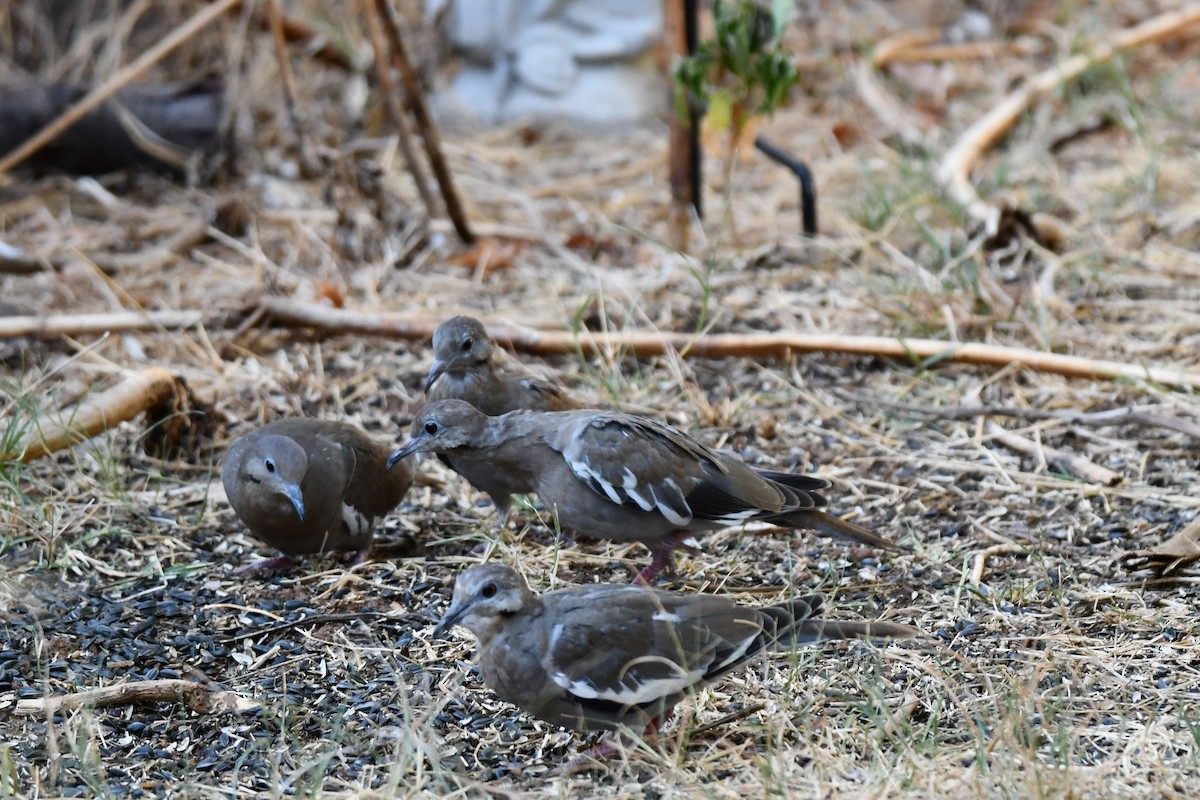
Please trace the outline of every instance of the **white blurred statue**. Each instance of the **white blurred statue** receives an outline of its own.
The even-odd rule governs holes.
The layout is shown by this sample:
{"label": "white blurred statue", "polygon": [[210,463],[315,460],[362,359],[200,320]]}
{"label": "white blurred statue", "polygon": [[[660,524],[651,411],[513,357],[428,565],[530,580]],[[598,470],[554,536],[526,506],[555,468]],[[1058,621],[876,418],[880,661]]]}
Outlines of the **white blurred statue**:
{"label": "white blurred statue", "polygon": [[658,116],[667,105],[668,95],[654,58],[654,47],[662,33],[661,0],[427,0],[426,9],[428,17],[441,19],[449,41],[465,62],[437,104],[445,115],[495,124],[527,116],[543,119],[563,119],[587,128],[617,128]]}

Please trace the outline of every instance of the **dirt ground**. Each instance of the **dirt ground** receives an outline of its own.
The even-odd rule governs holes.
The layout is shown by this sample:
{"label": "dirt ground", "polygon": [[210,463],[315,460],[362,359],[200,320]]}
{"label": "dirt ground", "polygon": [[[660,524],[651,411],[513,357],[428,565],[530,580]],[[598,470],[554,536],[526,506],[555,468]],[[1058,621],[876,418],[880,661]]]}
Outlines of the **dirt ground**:
{"label": "dirt ground", "polygon": [[[776,165],[747,150],[727,183],[714,140],[706,176],[707,214],[687,255],[667,246],[666,125],[583,137],[551,124],[444,133],[448,164],[485,244],[466,249],[443,218],[428,220],[366,80],[292,50],[301,130],[319,169],[299,178],[297,141],[286,120],[269,37],[231,16],[150,74],[171,79],[241,42],[235,167],[192,186],[141,174],[88,179],[15,173],[0,178],[0,243],[40,255],[54,268],[0,276],[0,298],[19,315],[198,310],[201,321],[185,328],[0,340],[3,452],[17,452],[35,431],[130,372],[160,365],[187,383],[196,415],[164,453],[140,417],[49,457],[0,463],[0,796],[381,796],[1191,797],[1200,792],[1200,698],[1194,569],[1153,552],[1196,517],[1200,407],[1194,389],[1148,380],[1073,379],[1032,369],[823,353],[777,358],[634,357],[624,348],[536,360],[587,399],[647,406],[696,436],[770,468],[810,470],[833,481],[833,510],[912,549],[891,555],[791,531],[733,529],[707,536],[662,585],[761,605],[819,589],[837,617],[908,621],[926,635],[913,643],[827,645],[759,661],[690,699],[657,741],[574,777],[549,774],[592,740],[539,722],[494,698],[471,669],[472,637],[431,638],[459,570],[487,558],[516,564],[538,592],[579,582],[626,582],[648,557],[640,545],[556,541],[527,503],[517,530],[499,533],[490,503],[435,461],[381,530],[376,558],[354,566],[348,553],[311,557],[292,569],[238,578],[233,569],[272,552],[247,533],[227,505],[216,471],[230,440],[271,419],[291,413],[354,421],[386,442],[403,439],[432,357],[426,340],[321,333],[254,313],[263,297],[440,319],[458,313],[550,331],[794,332],[980,342],[1200,374],[1200,110],[1199,29],[1131,51],[1038,101],[973,174],[987,202],[1022,209],[1004,235],[989,239],[937,181],[938,162],[963,132],[1025,78],[1177,4],[1162,2],[1016,4],[994,17],[994,39],[1014,44],[978,57],[867,68],[862,58],[890,35],[955,21],[962,9],[932,2],[810,3],[787,37],[803,68],[793,102],[761,131],[810,163],[819,185],[821,236],[801,238],[796,183]],[[121,682],[188,678],[255,703],[244,713],[206,713],[177,701],[26,715],[22,703]],[[41,78],[89,78],[112,65],[111,43],[91,40],[42,65]],[[168,31],[199,6],[179,1],[151,21]],[[162,248],[189,225],[204,234],[177,255]],[[362,42],[352,19],[317,21]],[[2,78],[20,74],[10,50]]]}

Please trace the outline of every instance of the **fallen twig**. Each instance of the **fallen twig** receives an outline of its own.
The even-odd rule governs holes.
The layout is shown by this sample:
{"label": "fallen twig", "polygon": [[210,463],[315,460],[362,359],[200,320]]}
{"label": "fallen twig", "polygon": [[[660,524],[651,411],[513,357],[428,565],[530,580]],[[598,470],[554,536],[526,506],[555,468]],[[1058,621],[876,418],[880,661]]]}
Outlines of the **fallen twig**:
{"label": "fallen twig", "polygon": [[438,212],[433,195],[430,190],[425,172],[417,158],[413,148],[411,136],[398,101],[400,93],[393,80],[387,53],[387,46],[379,11],[373,0],[360,0],[361,11],[367,22],[367,30],[374,55],[373,62],[379,86],[379,93],[384,111],[396,137],[399,148],[420,197],[430,218]]}
{"label": "fallen twig", "polygon": [[38,338],[52,338],[62,336],[79,336],[125,332],[185,329],[201,323],[204,317],[200,311],[167,311],[149,312],[139,311],[68,315],[45,316],[25,315],[0,318],[0,339],[25,337]]}
{"label": "fallen twig", "polygon": [[697,726],[689,731],[689,735],[693,737],[715,729],[741,720],[765,709],[767,704],[762,702],[757,702],[739,710],[726,715],[716,720]]}
{"label": "fallen twig", "polygon": [[984,223],[988,236],[996,233],[1000,217],[1000,210],[982,199],[970,181],[970,173],[983,156],[1022,116],[1036,101],[1095,65],[1110,60],[1116,53],[1172,36],[1200,20],[1200,3],[1154,17],[1115,35],[1109,41],[1098,44],[1091,52],[1075,56],[1056,66],[1033,77],[1022,87],[1011,93],[963,133],[958,142],[944,155],[937,175],[954,199],[964,205],[971,216]]}
{"label": "fallen twig", "polygon": [[[988,419],[984,424],[984,433],[993,440],[1019,453],[1036,458],[1043,464],[1056,468],[1067,474],[1095,483],[1110,486],[1120,483],[1124,478],[1120,474],[1096,464],[1083,457],[1054,448],[1007,430]],[[982,406],[977,394],[970,394],[964,404],[968,408]]]}
{"label": "fallen twig", "polygon": [[20,716],[52,715],[61,711],[89,707],[99,708],[158,702],[171,702],[182,703],[195,712],[205,714],[243,713],[261,708],[263,704],[259,701],[239,696],[232,691],[214,689],[204,684],[182,679],[157,679],[155,680],[135,681],[87,690],[72,694],[19,700],[13,713]]}
{"label": "fallen twig", "polygon": [[1007,430],[993,422],[987,421],[984,427],[985,435],[1015,451],[1035,458],[1052,467],[1090,482],[1111,486],[1119,483],[1124,479],[1120,474],[1094,463],[1084,457],[1048,446]]}
{"label": "fallen twig", "polygon": [[[346,622],[369,619],[381,619],[394,620],[402,617],[393,617],[383,612],[373,611],[360,611],[343,613],[314,615],[255,630],[245,631],[235,635],[218,639],[223,644],[235,643],[245,639],[266,636],[304,625],[314,625],[339,622]],[[413,615],[402,615],[406,619],[414,618]],[[423,621],[424,617],[415,617]]]}
{"label": "fallen twig", "polygon": [[933,125],[933,120],[902,104],[889,93],[876,77],[876,71],[869,62],[860,59],[854,66],[855,86],[859,96],[879,121],[886,126],[909,148],[921,149],[926,146],[928,139],[928,131]]}
{"label": "fallen twig", "polygon": [[977,587],[981,585],[984,571],[987,560],[993,556],[1009,554],[1018,555],[1028,555],[1028,551],[1019,545],[1012,543],[1004,543],[991,546],[977,553],[974,559],[969,583]]}
{"label": "fallen twig", "polygon": [[61,421],[50,421],[42,423],[13,450],[0,454],[0,460],[19,460],[26,462],[75,444],[129,419],[166,400],[174,390],[176,379],[165,369],[153,367],[137,372],[129,372],[121,382],[101,393],[88,397],[77,406],[60,412]]}
{"label": "fallen twig", "polygon": [[990,405],[934,406],[907,403],[836,389],[835,393],[847,399],[875,406],[883,406],[915,414],[953,420],[972,419],[984,416],[999,416],[1031,421],[1059,420],[1071,424],[1095,427],[1104,427],[1137,424],[1170,429],[1200,439],[1200,425],[1178,418],[1152,413],[1141,406],[1124,407],[1095,412],[1081,412],[1061,409],[1051,410]]}
{"label": "fallen twig", "polygon": [[914,713],[920,705],[920,696],[914,691],[910,689],[904,692],[901,702],[894,712],[890,713],[881,733],[880,738],[885,740],[896,735],[901,732],[901,727],[908,724],[911,720]]}
{"label": "fallen twig", "polygon": [[[1167,387],[1200,389],[1200,374],[1169,368],[1138,365],[997,345],[874,336],[812,334],[790,331],[698,335],[666,332],[638,332],[574,333],[567,331],[544,331],[502,323],[488,323],[489,332],[503,347],[538,355],[552,355],[624,351],[641,358],[675,351],[686,357],[786,358],[790,355],[820,352],[898,359],[908,362],[944,361],[998,367],[1017,365],[1039,372],[1087,379],[1145,381]],[[369,312],[269,297],[250,313],[263,313],[280,326],[317,329],[327,334],[352,334],[412,341],[429,341],[443,317],[422,313]],[[0,318],[0,339],[21,337],[50,338],[55,336],[182,329],[204,322],[200,311],[168,311],[49,316],[19,316]]]}
{"label": "fallen twig", "polygon": [[[498,343],[515,350],[540,355],[625,351],[640,358],[675,351],[686,357],[782,358],[801,353],[824,352],[900,359],[907,362],[945,361],[1000,367],[1016,364],[1040,372],[1089,379],[1147,381],[1169,387],[1200,388],[1200,375],[1170,368],[1144,366],[996,345],[873,336],[804,333],[789,331],[757,333],[693,334],[662,332],[637,332],[573,333],[569,331],[540,331],[520,326],[488,323],[489,332]],[[408,340],[428,340],[442,319],[423,314],[373,313],[270,298],[263,302],[268,314],[276,323],[298,327],[309,327],[331,333],[369,335]]]}
{"label": "fallen twig", "polygon": [[391,0],[374,0],[392,52],[392,63],[398,70],[405,92],[408,105],[422,139],[426,153],[443,198],[447,212],[461,241],[465,244],[470,244],[475,240],[442,152],[437,126],[427,108],[415,70],[412,65],[402,36],[400,24],[391,5]]}
{"label": "fallen twig", "polygon": [[947,44],[939,43],[942,38],[942,32],[936,28],[912,32],[903,32],[884,39],[875,45],[871,54],[873,66],[880,68],[892,63],[915,62],[937,62],[971,60],[1011,55],[1032,55],[1040,50],[1040,41],[1032,37],[1024,37],[1011,41],[997,40]]}
{"label": "fallen twig", "polygon": [[242,1],[240,0],[216,0],[209,5],[202,6],[192,17],[180,25],[132,63],[114,73],[109,79],[72,105],[58,117],[0,160],[0,174],[7,172],[31,156],[88,113],[102,104],[123,87],[140,76],[168,54]]}
{"label": "fallen twig", "polygon": [[187,251],[209,239],[207,222],[191,221],[160,243],[149,245],[134,252],[113,253],[83,252],[73,248],[37,255],[22,252],[11,254],[0,255],[0,273],[27,274],[65,269],[70,264],[83,261],[93,266],[105,275],[114,275],[129,269],[140,269],[150,274],[182,258]]}

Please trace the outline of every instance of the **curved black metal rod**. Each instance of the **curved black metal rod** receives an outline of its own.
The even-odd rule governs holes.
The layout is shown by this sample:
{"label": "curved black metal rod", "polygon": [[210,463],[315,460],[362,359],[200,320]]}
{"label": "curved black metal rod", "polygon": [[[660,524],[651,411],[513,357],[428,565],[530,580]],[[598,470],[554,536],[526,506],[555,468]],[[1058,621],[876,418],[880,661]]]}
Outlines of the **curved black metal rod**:
{"label": "curved black metal rod", "polygon": [[812,174],[808,166],[761,135],[755,137],[755,147],[771,159],[789,169],[796,177],[800,185],[800,203],[803,233],[807,236],[814,236],[818,233],[817,214],[816,189]]}

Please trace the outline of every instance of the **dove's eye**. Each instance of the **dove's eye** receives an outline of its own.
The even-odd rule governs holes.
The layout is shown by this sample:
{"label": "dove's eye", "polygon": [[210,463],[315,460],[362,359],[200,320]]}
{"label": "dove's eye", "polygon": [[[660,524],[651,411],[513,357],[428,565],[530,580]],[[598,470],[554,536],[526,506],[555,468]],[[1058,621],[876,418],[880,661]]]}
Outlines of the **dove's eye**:
{"label": "dove's eye", "polygon": [[269,473],[276,473],[276,466],[274,461],[270,458],[266,458],[264,462],[265,469]]}
{"label": "dove's eye", "polygon": [[424,426],[424,432],[429,435],[433,435],[437,434],[439,430],[439,424],[435,421],[427,421]]}
{"label": "dove's eye", "polygon": [[493,583],[487,583],[481,590],[481,595],[485,598],[490,598],[496,595],[497,591],[497,586]]}

